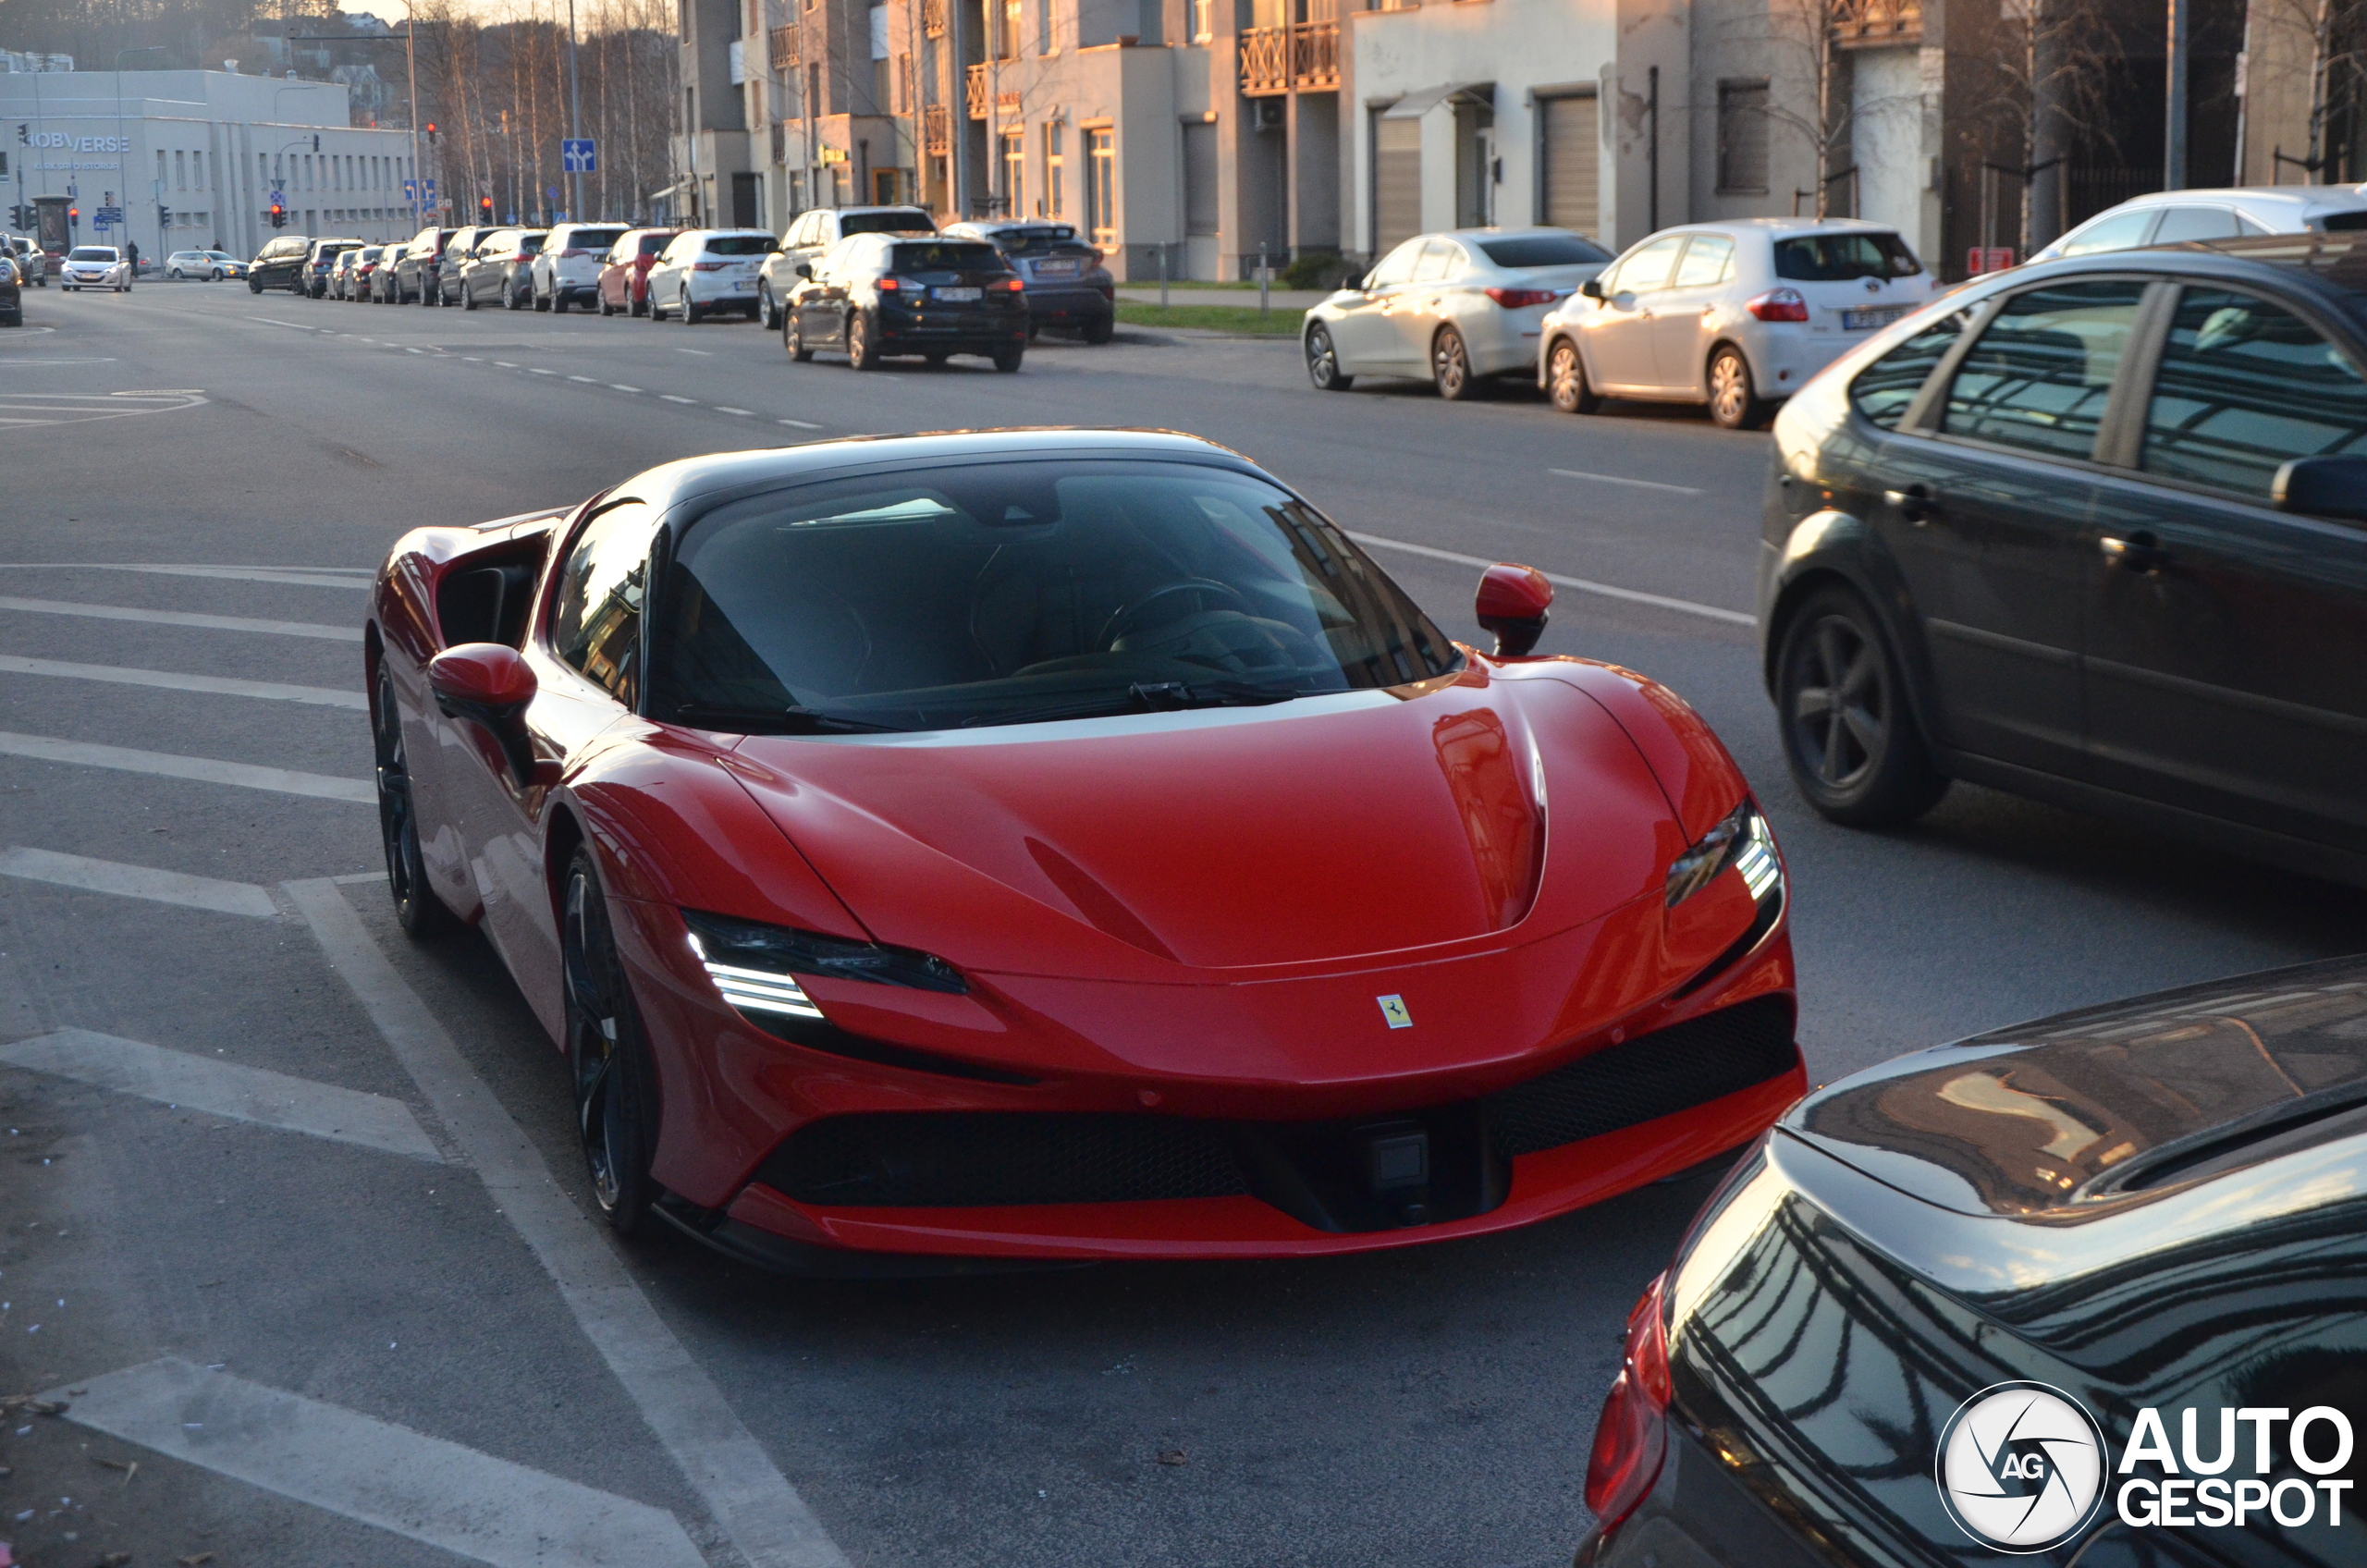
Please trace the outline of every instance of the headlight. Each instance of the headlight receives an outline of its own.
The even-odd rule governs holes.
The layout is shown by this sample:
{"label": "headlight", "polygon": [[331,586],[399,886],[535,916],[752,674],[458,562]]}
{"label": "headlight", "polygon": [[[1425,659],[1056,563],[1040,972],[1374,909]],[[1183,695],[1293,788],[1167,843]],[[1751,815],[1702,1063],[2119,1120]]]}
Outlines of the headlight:
{"label": "headlight", "polygon": [[800,974],[953,994],[967,993],[967,983],[954,967],[937,957],[909,949],[857,941],[684,909],[692,948],[727,1001],[738,1009],[819,1020],[826,1016],[793,977]]}
{"label": "headlight", "polygon": [[1770,827],[1750,800],[1747,800],[1671,864],[1666,876],[1665,903],[1672,908],[1703,888],[1730,865],[1740,871],[1754,900],[1761,899],[1781,882],[1782,869]]}

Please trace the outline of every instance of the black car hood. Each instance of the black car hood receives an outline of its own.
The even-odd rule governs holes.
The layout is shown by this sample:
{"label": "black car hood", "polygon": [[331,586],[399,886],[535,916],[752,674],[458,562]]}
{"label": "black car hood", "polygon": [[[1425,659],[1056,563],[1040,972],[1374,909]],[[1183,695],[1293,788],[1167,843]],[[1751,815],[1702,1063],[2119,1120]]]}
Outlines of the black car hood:
{"label": "black car hood", "polygon": [[2296,1149],[2367,1133],[2367,959],[2349,959],[2244,976],[2035,1021],[1907,1056],[1837,1082],[1802,1100],[1781,1122],[1782,1132],[1920,1201],[1966,1215],[2067,1219],[2276,1158]]}

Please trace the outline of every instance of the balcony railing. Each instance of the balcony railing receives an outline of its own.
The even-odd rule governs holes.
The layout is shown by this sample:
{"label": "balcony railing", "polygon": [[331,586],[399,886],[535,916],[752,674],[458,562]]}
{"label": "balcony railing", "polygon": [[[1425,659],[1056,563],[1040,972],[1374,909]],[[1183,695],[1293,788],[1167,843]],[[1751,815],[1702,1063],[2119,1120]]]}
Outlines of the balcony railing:
{"label": "balcony railing", "polygon": [[1889,45],[1918,45],[1923,41],[1923,28],[1920,0],[1836,0],[1835,24],[1836,41],[1842,48],[1864,48]]}
{"label": "balcony railing", "polygon": [[768,56],[770,67],[776,73],[791,69],[798,62],[798,29],[793,25],[772,28],[768,33]]}
{"label": "balcony railing", "polygon": [[934,38],[946,36],[948,30],[948,0],[923,0],[923,29],[925,36]]}
{"label": "balcony railing", "polygon": [[1339,86],[1339,29],[1336,20],[1244,30],[1240,36],[1240,91],[1250,96],[1278,95],[1294,91],[1332,91]]}
{"label": "balcony railing", "polygon": [[770,164],[775,166],[785,166],[788,161],[787,150],[786,123],[776,121],[770,125]]}
{"label": "balcony railing", "polygon": [[942,156],[950,153],[951,136],[949,109],[941,105],[932,105],[926,108],[924,115],[925,152],[931,156]]}
{"label": "balcony railing", "polygon": [[987,80],[987,67],[983,65],[972,65],[967,67],[965,80],[965,99],[967,116],[974,119],[984,119],[987,117],[988,90]]}

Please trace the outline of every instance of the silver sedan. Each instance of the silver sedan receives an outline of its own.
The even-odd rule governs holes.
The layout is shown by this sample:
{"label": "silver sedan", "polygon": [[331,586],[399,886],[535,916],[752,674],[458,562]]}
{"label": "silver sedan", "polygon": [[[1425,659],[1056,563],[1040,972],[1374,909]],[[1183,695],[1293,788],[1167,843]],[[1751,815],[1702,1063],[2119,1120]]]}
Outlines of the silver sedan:
{"label": "silver sedan", "polygon": [[1416,237],[1392,249],[1366,276],[1307,311],[1301,330],[1310,379],[1319,390],[1346,390],[1359,374],[1430,379],[1444,398],[1475,397],[1487,379],[1534,366],[1544,314],[1610,263],[1611,254],[1585,237],[1562,228],[1465,228]]}

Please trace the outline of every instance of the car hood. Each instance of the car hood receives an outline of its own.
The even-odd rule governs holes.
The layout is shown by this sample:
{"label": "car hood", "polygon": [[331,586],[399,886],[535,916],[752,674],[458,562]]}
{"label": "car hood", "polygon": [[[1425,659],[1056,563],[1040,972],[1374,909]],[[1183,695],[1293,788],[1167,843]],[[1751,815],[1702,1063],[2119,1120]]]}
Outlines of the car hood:
{"label": "car hood", "polygon": [[2349,959],[2176,990],[2019,1025],[1904,1057],[1837,1082],[1801,1101],[1781,1124],[1786,1133],[1923,1202],[1964,1214],[2066,1218],[2278,1158],[2311,1141],[2367,1132],[2367,960]]}
{"label": "car hood", "polygon": [[1627,733],[1592,696],[1560,680],[1491,680],[1479,669],[1407,692],[1348,693],[1281,704],[894,737],[749,738],[732,754],[733,771],[853,913],[882,941],[928,950],[972,970],[1173,982],[1196,971],[1309,971],[1392,955],[1452,956],[1546,937],[1653,890],[1686,838],[1659,784]]}

